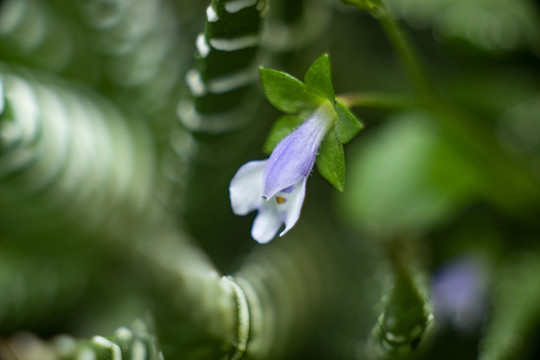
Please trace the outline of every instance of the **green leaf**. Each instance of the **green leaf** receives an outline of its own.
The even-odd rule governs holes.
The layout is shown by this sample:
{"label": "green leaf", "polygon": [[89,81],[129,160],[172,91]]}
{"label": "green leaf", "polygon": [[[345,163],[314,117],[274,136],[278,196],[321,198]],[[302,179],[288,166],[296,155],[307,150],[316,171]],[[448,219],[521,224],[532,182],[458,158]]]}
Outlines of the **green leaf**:
{"label": "green leaf", "polygon": [[305,84],[309,90],[326,97],[333,102],[335,97],[332,83],[331,74],[331,68],[329,59],[328,54],[324,54],[317,59],[315,61],[310,67],[306,73],[305,78]]}
{"label": "green leaf", "polygon": [[420,334],[416,333],[419,329],[424,329],[428,321],[427,303],[408,274],[399,273],[396,282],[390,293],[384,314],[384,320],[382,324],[385,330],[410,341],[411,341]]}
{"label": "green leaf", "polygon": [[483,182],[482,175],[475,164],[469,159],[463,156],[456,144],[436,127],[432,118],[428,114],[415,112],[396,116],[387,120],[384,126],[349,151],[350,156],[348,179],[350,185],[347,196],[340,197],[343,217],[352,226],[381,235],[389,235],[408,231],[419,232],[443,223],[478,196]]}
{"label": "green leaf", "polygon": [[325,137],[320,146],[319,153],[317,157],[316,163],[319,173],[339,191],[343,191],[345,178],[345,163],[343,146],[337,139],[332,129],[329,134]]}
{"label": "green leaf", "polygon": [[335,131],[337,139],[342,143],[346,143],[350,141],[363,127],[363,125],[351,111],[341,104],[337,102],[334,107],[337,114],[338,114],[338,118],[336,122],[336,129]]}
{"label": "green leaf", "polygon": [[266,141],[263,147],[263,153],[270,154],[274,148],[282,139],[288,135],[298,127],[305,119],[302,115],[284,115],[277,120],[272,127],[269,133]]}
{"label": "green leaf", "polygon": [[417,19],[421,18],[425,27],[430,26],[438,35],[442,41],[464,41],[477,48],[483,50],[498,52],[507,52],[526,47],[536,49],[540,39],[540,27],[537,10],[533,1],[521,0],[516,1],[500,0],[461,0],[439,1],[413,0],[386,0],[385,4],[390,12],[413,24]]}
{"label": "green leaf", "polygon": [[[425,285],[413,278],[419,278],[419,274],[414,275],[412,269],[401,263],[404,259],[395,260],[393,262],[395,270],[395,280],[393,286],[383,298],[384,309],[368,341],[368,354],[375,358],[392,358],[403,355],[409,354],[414,351],[422,339],[432,320],[431,307],[425,295]],[[376,354],[385,355],[381,357],[372,356]],[[407,259],[407,263],[411,263],[411,259]],[[397,254],[398,258],[403,254]]]}
{"label": "green leaf", "polygon": [[279,110],[289,114],[294,114],[315,107],[321,103],[322,99],[316,95],[308,91],[306,85],[294,77],[286,73],[271,69],[261,67],[260,70],[261,81],[267,98],[273,106]]}

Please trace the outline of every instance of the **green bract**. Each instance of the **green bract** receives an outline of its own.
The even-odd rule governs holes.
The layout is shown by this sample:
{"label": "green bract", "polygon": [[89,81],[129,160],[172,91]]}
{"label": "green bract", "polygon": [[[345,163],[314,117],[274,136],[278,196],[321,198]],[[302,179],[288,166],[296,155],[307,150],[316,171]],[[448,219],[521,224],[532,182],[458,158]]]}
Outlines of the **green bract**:
{"label": "green bract", "polygon": [[289,114],[294,114],[309,109],[313,110],[322,101],[321,97],[309,91],[304,83],[290,75],[276,70],[263,68],[261,66],[260,71],[262,84],[267,98],[273,106],[282,111]]}
{"label": "green bract", "polygon": [[266,96],[272,105],[287,114],[279,118],[271,129],[263,149],[265,153],[270,153],[278,143],[312,115],[314,111],[326,102],[334,108],[333,117],[327,120],[331,122],[330,128],[320,146],[316,162],[317,167],[322,176],[332,184],[337,190],[342,191],[344,187],[345,166],[343,144],[351,140],[363,127],[360,121],[342,104],[336,100],[331,77],[331,68],[328,55],[324,54],[314,61],[307,71],[304,79],[305,83],[286,73],[261,67],[260,72],[261,80]]}
{"label": "green bract", "polygon": [[335,96],[332,84],[331,75],[331,71],[329,59],[327,54],[324,54],[316,60],[311,66],[306,73],[304,80],[308,90],[328,98],[330,101],[334,101]]}
{"label": "green bract", "polygon": [[319,154],[316,161],[317,168],[321,175],[331,183],[334,187],[340,191],[343,191],[344,186],[345,168],[345,163],[343,146],[334,135],[335,134],[331,133],[325,137],[319,148]]}

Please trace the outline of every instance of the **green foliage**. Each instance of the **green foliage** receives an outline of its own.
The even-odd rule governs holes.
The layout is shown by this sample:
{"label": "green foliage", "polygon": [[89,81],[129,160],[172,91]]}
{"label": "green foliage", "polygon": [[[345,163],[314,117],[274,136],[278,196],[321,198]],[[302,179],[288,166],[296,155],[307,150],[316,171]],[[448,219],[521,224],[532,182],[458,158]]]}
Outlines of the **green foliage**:
{"label": "green foliage", "polygon": [[345,160],[343,146],[341,142],[331,133],[325,137],[320,146],[319,153],[316,163],[319,173],[337,189],[337,190],[342,191],[344,190],[345,175]]}
{"label": "green foliage", "polygon": [[[153,149],[147,128],[140,119],[133,116],[128,119],[113,103],[93,92],[46,77],[27,74],[20,76],[7,67],[1,67],[0,71],[9,110],[1,115],[8,120],[0,122],[5,144],[0,169],[0,176],[4,181],[0,189],[3,199],[31,199],[33,211],[25,210],[28,200],[12,206],[11,211],[0,219],[5,233],[18,234],[21,230],[11,225],[18,219],[28,215],[27,221],[35,221],[49,211],[65,215],[55,217],[50,223],[61,221],[68,223],[76,222],[82,227],[89,229],[99,223],[104,233],[122,224],[117,220],[108,220],[111,213],[121,211],[127,219],[152,202],[153,176],[150,172],[154,165]],[[51,202],[47,197],[55,198],[59,194],[69,197],[70,201]],[[123,163],[125,167],[110,167],[116,161]],[[95,208],[101,208],[100,213],[88,211]],[[33,231],[41,233],[40,227],[36,226]],[[129,187],[124,183],[132,176]],[[72,141],[71,136],[75,137],[79,142]],[[136,161],[138,166],[129,165]]]}
{"label": "green foliage", "polygon": [[[0,356],[4,360],[138,359],[379,359],[383,358],[430,359],[532,360],[538,358],[540,252],[536,234],[540,233],[540,128],[539,15],[534,0],[341,0],[376,17],[341,9],[339,2],[316,0],[256,0],[82,0],[2,0],[0,4]],[[335,187],[345,193],[328,192],[328,186],[312,175],[298,225],[284,237],[259,247],[248,237],[251,220],[232,216],[227,189],[234,172],[244,162],[259,158],[264,132],[276,117],[269,104],[284,112],[271,129],[263,149],[267,153],[321,107],[331,123],[317,153],[317,171]],[[469,284],[475,273],[464,273],[448,290],[431,328],[429,284],[438,285],[441,265],[471,252],[486,263],[487,282]],[[147,313],[154,323],[113,330]],[[464,285],[486,290],[488,302],[457,296],[476,294]],[[407,33],[392,19],[393,15],[411,25]],[[268,101],[255,85],[259,78]],[[419,245],[402,257],[411,243]],[[292,75],[305,73],[303,82]]]}
{"label": "green foliage", "polygon": [[[107,360],[111,359],[118,360],[130,359],[163,360],[163,355],[159,348],[153,329],[144,320],[138,319],[129,327],[121,327],[115,330],[114,335],[110,337],[95,336],[90,340],[78,340],[66,335],[57,336],[50,341],[46,342],[31,334],[17,334],[6,341],[4,350],[0,345],[0,353],[13,354],[23,359],[31,360],[46,359],[71,360],[89,358],[96,360]],[[10,350],[5,352],[5,348]]]}
{"label": "green foliage", "polygon": [[367,352],[371,358],[380,359],[390,359],[409,354],[415,351],[423,338],[427,329],[431,323],[433,317],[430,312],[430,305],[420,293],[409,274],[404,274],[402,269],[396,276],[395,284],[388,295],[383,313],[380,317],[372,332],[368,345]]}
{"label": "green foliage", "polygon": [[307,71],[304,80],[307,88],[311,91],[320,95],[327,97],[330,101],[334,101],[335,96],[332,83],[331,74],[331,69],[328,54],[324,54],[313,62],[313,63]]}
{"label": "green foliage", "polygon": [[509,2],[505,0],[386,0],[386,4],[391,11],[401,16],[413,25],[424,27],[429,26],[435,29],[438,35],[444,39],[462,41],[483,50],[493,52],[506,52],[517,49],[527,47],[538,50],[538,44],[540,37],[539,13],[534,7],[534,2],[526,0],[518,0]]}
{"label": "green foliage", "polygon": [[540,123],[538,120],[538,115],[540,112],[540,93],[536,92],[531,95],[521,97],[519,101],[512,106],[507,107],[507,111],[503,114],[499,120],[501,131],[501,137],[506,145],[515,153],[532,155],[539,152],[540,148],[540,140],[538,136],[540,133]]}
{"label": "green foliage", "polygon": [[32,67],[61,74],[66,77],[96,84],[98,80],[99,70],[96,61],[98,56],[85,46],[88,40],[83,31],[70,21],[59,14],[48,5],[40,1],[24,0],[20,1],[6,1],[0,16],[0,55],[2,59]]}
{"label": "green foliage", "polygon": [[[224,128],[234,128],[242,124],[242,115],[233,113],[244,105],[244,98],[248,96],[248,89],[255,82],[257,75],[255,60],[257,56],[261,39],[262,25],[265,17],[267,6],[266,0],[256,0],[248,2],[235,3],[231,1],[213,0],[207,9],[207,13],[204,31],[198,35],[196,40],[197,50],[195,67],[188,72],[188,83],[192,96],[194,116],[190,116],[188,110],[181,115],[181,119],[187,127],[199,132],[218,133]],[[212,116],[221,115],[227,120],[218,120],[216,125],[212,120]],[[222,125],[227,122],[231,124]]]}
{"label": "green foliage", "polygon": [[271,69],[260,68],[261,82],[267,98],[273,106],[282,111],[289,114],[296,114],[303,111],[311,110],[321,103],[322,99],[319,96],[308,90],[305,84],[294,77],[283,72]]}
{"label": "green foliage", "polygon": [[530,358],[537,334],[537,327],[540,322],[540,310],[537,306],[540,302],[540,283],[537,276],[540,270],[540,258],[535,250],[529,254],[525,253],[506,261],[497,273],[496,286],[493,298],[493,311],[490,323],[487,329],[485,337],[481,345],[479,360],[498,360]]}
{"label": "green foliage", "polygon": [[381,0],[341,0],[341,2],[347,5],[353,6],[361,10],[365,10],[369,11],[373,13],[377,13],[381,11],[384,7]]}
{"label": "green foliage", "polygon": [[348,142],[353,139],[356,135],[363,127],[363,125],[353,113],[348,109],[340,103],[336,101],[335,105],[335,109],[338,116],[338,120],[335,125],[335,133],[336,137],[340,142],[344,144]]}
{"label": "green foliage", "polygon": [[[424,113],[409,113],[390,118],[375,138],[367,139],[356,148],[351,149],[352,159],[348,181],[351,185],[347,195],[339,198],[344,209],[343,216],[353,226],[363,228],[377,234],[389,234],[424,231],[445,221],[453,214],[466,206],[479,189],[481,178],[473,165],[456,150],[455,146],[433,123],[432,117]],[[461,174],[458,178],[453,174]]]}

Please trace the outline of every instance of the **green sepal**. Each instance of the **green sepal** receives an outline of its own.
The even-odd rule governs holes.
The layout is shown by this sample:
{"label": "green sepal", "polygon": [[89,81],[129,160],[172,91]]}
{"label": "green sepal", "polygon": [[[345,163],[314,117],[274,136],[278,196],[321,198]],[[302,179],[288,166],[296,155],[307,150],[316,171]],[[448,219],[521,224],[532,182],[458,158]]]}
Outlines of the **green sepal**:
{"label": "green sepal", "polygon": [[279,118],[274,124],[269,132],[265,143],[263,147],[263,153],[270,154],[277,144],[285,137],[295,130],[305,119],[305,117],[300,115],[284,115]]}
{"label": "green sepal", "polygon": [[328,98],[333,103],[335,96],[332,83],[331,74],[331,67],[329,59],[328,54],[324,54],[314,61],[306,73],[304,80],[308,90]]}
{"label": "green sepal", "polygon": [[347,143],[363,128],[363,124],[359,120],[350,110],[338,102],[336,102],[334,106],[336,112],[338,116],[335,127],[335,133],[338,140],[342,143]]}
{"label": "green sepal", "polygon": [[344,189],[345,173],[345,162],[343,146],[339,140],[336,137],[332,128],[320,145],[319,152],[316,161],[317,168],[320,174],[338,190],[343,191]]}
{"label": "green sepal", "polygon": [[286,73],[271,69],[260,67],[260,74],[262,85],[267,98],[271,104],[279,110],[288,114],[293,114],[317,107],[323,99],[315,94],[308,91],[306,85],[294,77]]}

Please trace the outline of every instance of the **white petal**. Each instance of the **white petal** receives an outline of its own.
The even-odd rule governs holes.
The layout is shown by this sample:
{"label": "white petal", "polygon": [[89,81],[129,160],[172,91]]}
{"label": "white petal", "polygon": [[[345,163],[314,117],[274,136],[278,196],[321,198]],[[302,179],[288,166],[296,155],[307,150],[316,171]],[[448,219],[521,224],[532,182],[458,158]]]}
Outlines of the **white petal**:
{"label": "white petal", "polygon": [[254,239],[258,242],[262,244],[267,243],[274,238],[282,224],[279,214],[275,211],[275,207],[271,204],[267,204],[272,206],[265,205],[260,208],[258,214],[255,219],[252,228],[251,234]]}
{"label": "white petal", "polygon": [[281,219],[285,222],[286,228],[280,233],[280,237],[286,234],[296,223],[298,221],[305,196],[305,192],[307,180],[307,176],[300,181],[295,184],[291,192],[287,193],[279,192],[276,197],[281,197],[285,199],[285,202],[276,205]]}
{"label": "white petal", "polygon": [[262,175],[267,162],[267,160],[263,160],[261,161],[252,161],[245,164],[239,169],[231,181],[229,188],[230,198],[232,210],[235,215],[245,215],[254,210],[262,206],[263,199],[262,198]]}

